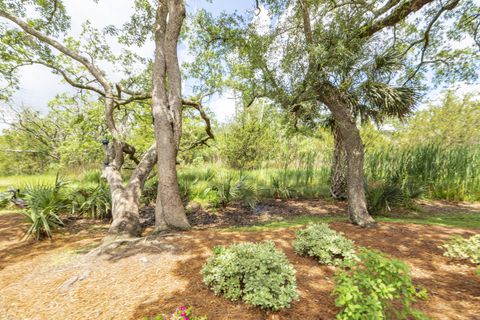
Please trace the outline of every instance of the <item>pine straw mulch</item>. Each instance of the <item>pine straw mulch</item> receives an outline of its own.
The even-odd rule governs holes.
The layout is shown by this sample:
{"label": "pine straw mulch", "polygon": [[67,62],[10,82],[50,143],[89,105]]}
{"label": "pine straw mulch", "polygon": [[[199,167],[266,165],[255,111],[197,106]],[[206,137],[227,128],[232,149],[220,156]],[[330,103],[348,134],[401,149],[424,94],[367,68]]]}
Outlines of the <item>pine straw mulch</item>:
{"label": "pine straw mulch", "polygon": [[[4,214],[0,216],[0,319],[141,319],[163,313],[167,314],[181,305],[193,306],[197,315],[207,315],[209,320],[224,319],[333,319],[337,312],[332,295],[334,268],[320,265],[312,259],[297,256],[292,249],[295,228],[251,232],[232,232],[219,229],[197,230],[176,233],[156,238],[150,237],[134,241],[118,242],[114,245],[96,249],[106,231],[107,225],[81,220],[72,222],[67,230],[53,239],[36,243],[29,241],[19,241],[25,227],[18,215]],[[361,229],[344,222],[330,223],[335,230],[342,231],[359,245],[380,250],[405,261],[411,266],[413,279],[417,285],[426,287],[429,293],[429,300],[417,302],[416,306],[434,319],[480,319],[478,308],[480,304],[480,278],[474,274],[475,267],[471,265],[452,263],[442,255],[439,245],[453,235],[472,236],[480,231],[425,225],[382,223],[375,229]],[[215,245],[227,245],[234,242],[271,240],[284,251],[297,270],[297,281],[301,298],[288,309],[272,315],[243,304],[230,302],[214,294],[203,285],[200,273],[201,267]]]}

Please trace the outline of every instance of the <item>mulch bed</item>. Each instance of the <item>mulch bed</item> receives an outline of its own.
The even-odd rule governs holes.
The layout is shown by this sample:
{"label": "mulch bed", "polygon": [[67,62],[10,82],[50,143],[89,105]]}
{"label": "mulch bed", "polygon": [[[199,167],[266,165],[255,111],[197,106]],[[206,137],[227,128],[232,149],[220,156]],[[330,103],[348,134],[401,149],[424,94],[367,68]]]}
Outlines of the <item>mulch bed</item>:
{"label": "mulch bed", "polygon": [[[325,201],[289,202],[273,201],[265,204],[259,212],[231,207],[219,213],[200,212],[189,216],[192,222],[200,229],[183,232],[122,246],[91,260],[85,252],[99,244],[106,231],[107,225],[82,220],[72,221],[67,229],[52,240],[39,242],[19,241],[25,227],[17,215],[0,215],[0,319],[142,319],[159,314],[168,314],[181,305],[193,306],[197,315],[207,315],[209,320],[224,319],[256,320],[261,319],[333,319],[338,311],[331,296],[335,268],[320,265],[313,259],[296,255],[291,247],[295,232],[294,228],[254,232],[230,232],[219,229],[202,229],[208,226],[224,226],[234,224],[247,225],[267,219],[277,220],[297,215],[337,215],[344,212],[344,205]],[[453,235],[471,236],[480,232],[476,230],[426,225],[383,223],[373,229],[361,229],[345,222],[336,222],[329,225],[336,230],[343,232],[358,245],[380,250],[404,261],[411,267],[411,273],[416,285],[425,287],[429,294],[428,300],[417,302],[415,307],[425,312],[433,319],[480,319],[478,308],[480,304],[480,277],[475,274],[475,266],[450,262],[437,247]],[[235,242],[272,240],[286,254],[297,270],[297,279],[300,301],[293,303],[292,308],[271,314],[238,302],[231,302],[220,296],[215,296],[202,282],[200,270],[214,245],[228,245]]]}

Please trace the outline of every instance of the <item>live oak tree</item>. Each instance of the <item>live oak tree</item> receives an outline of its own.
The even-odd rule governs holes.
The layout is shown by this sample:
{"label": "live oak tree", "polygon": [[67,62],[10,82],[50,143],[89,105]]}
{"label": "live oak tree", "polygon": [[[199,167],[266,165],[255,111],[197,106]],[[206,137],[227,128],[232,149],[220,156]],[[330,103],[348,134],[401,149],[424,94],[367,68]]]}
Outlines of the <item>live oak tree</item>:
{"label": "live oak tree", "polygon": [[360,119],[372,119],[380,123],[386,116],[403,117],[411,111],[427,83],[476,78],[477,59],[472,43],[462,40],[469,34],[456,27],[463,20],[464,29],[475,35],[473,26],[479,21],[478,8],[473,1],[452,0],[448,1],[420,0],[353,1],[298,0],[294,1],[265,0],[256,2],[256,9],[244,14],[225,14],[215,17],[204,11],[196,15],[191,47],[196,56],[191,72],[199,78],[211,74],[203,85],[229,87],[242,93],[246,105],[260,97],[269,98],[291,114],[321,114],[327,111],[333,119],[337,141],[345,149],[347,161],[347,190],[349,217],[353,223],[366,227],[375,223],[367,211],[364,186],[365,182],[363,171],[364,149],[358,127]]}
{"label": "live oak tree", "polygon": [[[207,123],[207,139],[212,137],[208,119],[199,101],[183,101],[181,94],[181,78],[176,51],[180,31],[185,14],[183,0],[162,0],[157,2],[137,1],[131,23],[119,27],[111,26],[101,32],[95,29],[88,23],[84,24],[80,40],[68,35],[70,19],[61,0],[42,1],[36,0],[22,2],[11,0],[1,0],[0,5],[0,16],[3,20],[0,29],[1,38],[0,45],[2,82],[6,85],[1,97],[7,99],[18,83],[17,71],[21,66],[37,64],[47,67],[63,78],[65,82],[77,89],[97,93],[104,106],[104,120],[109,137],[103,141],[106,153],[103,175],[108,181],[112,197],[112,213],[113,219],[109,232],[116,235],[137,236],[140,232],[138,217],[140,198],[144,184],[154,165],[158,162],[159,189],[156,213],[156,225],[158,230],[189,227],[179,193],[176,175],[176,157],[181,136],[182,108],[184,104],[197,109]],[[155,142],[139,157],[136,148],[125,141],[127,128],[120,122],[122,112],[126,112],[136,103],[150,103],[154,120]],[[135,43],[130,39],[147,38],[155,33],[155,61],[138,56],[127,48]],[[107,78],[106,72],[100,67],[107,64],[119,67],[125,77],[115,83]],[[106,42],[107,35],[114,36],[126,47],[120,56],[113,54]],[[127,156],[137,164],[127,182],[123,182],[122,171]],[[142,34],[130,34],[132,23],[142,15],[149,19],[142,19],[138,31]]]}

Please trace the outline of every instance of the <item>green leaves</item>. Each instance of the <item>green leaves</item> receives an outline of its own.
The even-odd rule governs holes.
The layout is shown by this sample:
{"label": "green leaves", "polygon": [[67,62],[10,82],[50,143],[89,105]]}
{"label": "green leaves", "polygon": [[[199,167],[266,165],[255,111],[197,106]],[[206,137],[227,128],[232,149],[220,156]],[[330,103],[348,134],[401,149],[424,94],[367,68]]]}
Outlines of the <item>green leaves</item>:
{"label": "green leaves", "polygon": [[426,298],[426,291],[415,287],[412,282],[407,265],[398,259],[390,259],[379,252],[363,249],[359,254],[360,261],[350,268],[345,268],[338,271],[335,277],[335,287],[333,293],[336,297],[335,303],[337,307],[341,307],[342,311],[337,315],[337,319],[351,320],[382,319],[427,319],[425,315],[411,307],[411,303],[420,298]]}
{"label": "green leaves", "polygon": [[236,244],[226,248],[214,247],[214,255],[208,259],[202,270],[204,281],[216,294],[224,294],[225,298],[236,301],[240,299],[249,304],[274,311],[289,307],[292,301],[299,298],[296,288],[295,270],[281,251],[277,250],[272,242],[246,243]]}
{"label": "green leaves", "polygon": [[294,242],[294,247],[296,252],[301,255],[306,255],[316,258],[321,264],[334,265],[352,264],[357,258],[355,251],[353,242],[334,230],[330,229],[327,224],[321,223],[323,224],[310,224],[304,229],[298,230],[296,233],[296,238]]}
{"label": "green leaves", "polygon": [[480,235],[475,235],[468,238],[464,238],[460,236],[455,236],[443,245],[439,247],[445,250],[444,255],[445,256],[455,260],[461,260],[468,261],[474,264],[480,265]]}

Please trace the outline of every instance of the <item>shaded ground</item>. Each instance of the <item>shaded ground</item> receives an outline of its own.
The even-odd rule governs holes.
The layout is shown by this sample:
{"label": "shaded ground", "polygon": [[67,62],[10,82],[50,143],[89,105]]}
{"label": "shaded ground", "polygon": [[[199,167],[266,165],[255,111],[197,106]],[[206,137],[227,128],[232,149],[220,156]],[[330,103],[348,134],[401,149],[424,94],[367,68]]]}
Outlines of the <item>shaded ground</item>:
{"label": "shaded ground", "polygon": [[[289,309],[278,312],[278,319],[332,319],[338,311],[330,294],[333,287],[334,268],[321,266],[312,259],[298,256],[293,252],[292,245],[295,229],[281,229],[256,232],[231,232],[219,229],[200,230],[178,233],[155,239],[151,238],[102,252],[97,258],[85,253],[98,245],[107,225],[96,225],[89,221],[73,221],[65,233],[57,236],[54,240],[35,243],[28,241],[18,242],[25,227],[17,215],[0,215],[0,319],[142,319],[147,316],[170,312],[181,305],[194,306],[198,315],[207,315],[209,320],[222,319],[258,320],[268,317],[264,312],[240,303],[233,303],[215,295],[203,285],[199,272],[214,245],[227,245],[235,242],[273,240],[286,254],[297,270],[298,287],[301,299]],[[474,275],[474,266],[450,263],[437,246],[454,234],[468,236],[479,233],[480,229],[464,229],[425,225],[382,223],[375,229],[360,229],[344,222],[335,222],[330,225],[335,229],[343,232],[357,244],[380,250],[406,261],[411,267],[415,283],[426,287],[429,293],[429,300],[418,302],[417,307],[435,319],[479,319],[478,310],[480,303],[480,277]],[[265,204],[269,209],[259,213],[241,214],[227,211],[216,215],[217,223],[225,226],[230,219],[239,219],[240,225],[249,224],[254,221],[244,217],[232,218],[228,215],[249,215],[266,219],[265,211],[272,221],[301,214],[341,214],[344,206],[328,202],[314,201]]]}

